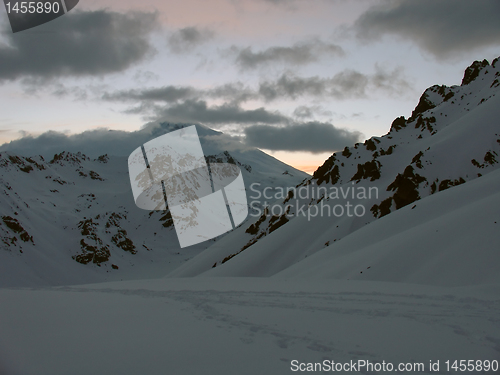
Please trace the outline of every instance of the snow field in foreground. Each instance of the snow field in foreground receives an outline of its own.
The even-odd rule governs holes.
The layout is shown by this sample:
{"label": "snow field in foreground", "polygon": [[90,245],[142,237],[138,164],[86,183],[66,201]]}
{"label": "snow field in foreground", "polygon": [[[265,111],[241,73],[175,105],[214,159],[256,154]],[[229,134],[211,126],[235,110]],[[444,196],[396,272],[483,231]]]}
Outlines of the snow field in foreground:
{"label": "snow field in foreground", "polygon": [[291,374],[291,360],[305,362],[367,360],[373,362],[421,362],[427,365],[431,360],[480,359],[494,360],[499,358],[500,347],[499,300],[500,287],[496,285],[453,288],[394,283],[332,280],[310,281],[237,278],[212,278],[208,279],[168,279],[133,281],[66,287],[0,290],[0,375],[119,374]]}

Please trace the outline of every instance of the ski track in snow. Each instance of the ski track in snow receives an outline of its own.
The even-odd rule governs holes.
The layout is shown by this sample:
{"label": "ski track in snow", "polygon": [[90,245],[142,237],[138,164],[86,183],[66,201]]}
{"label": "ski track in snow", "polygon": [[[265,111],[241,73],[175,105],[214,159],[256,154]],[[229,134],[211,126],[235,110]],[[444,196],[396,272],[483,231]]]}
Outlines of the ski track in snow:
{"label": "ski track in snow", "polygon": [[[0,290],[2,301],[18,301],[18,306],[1,307],[0,332],[6,329],[5,322],[22,315],[23,327],[17,328],[30,336],[31,344],[13,340],[8,345],[0,338],[0,348],[11,354],[20,351],[32,358],[37,358],[36,351],[47,351],[43,347],[47,332],[44,327],[36,327],[40,315],[47,318],[46,325],[57,332],[102,338],[93,342],[92,348],[84,348],[85,339],[71,343],[72,350],[85,352],[96,361],[84,370],[99,373],[100,366],[115,364],[114,369],[106,369],[106,374],[132,374],[139,370],[133,359],[152,360],[150,350],[152,343],[158,346],[153,351],[165,353],[163,359],[158,358],[148,373],[199,374],[261,373],[290,374],[290,362],[294,359],[304,362],[319,362],[327,359],[339,362],[362,359],[374,362],[421,362],[427,364],[429,360],[480,359],[497,359],[500,355],[500,300],[462,292],[461,288],[437,288],[426,286],[391,289],[390,283],[353,282],[357,288],[332,286],[329,292],[302,289],[296,283],[285,287],[268,279],[268,288],[277,290],[260,290],[250,281],[228,280],[230,291],[218,285],[225,280],[204,280],[197,289],[182,283],[160,281],[156,282],[121,285],[99,284],[89,287],[70,287]],[[54,358],[44,364],[31,362],[34,372],[26,371],[21,374],[79,374],[78,363],[73,360],[66,363],[61,359]],[[64,358],[65,350],[64,339],[53,333],[56,340],[51,343]],[[171,343],[181,343],[187,339],[190,350],[172,350]],[[224,365],[236,365],[248,363],[243,371],[228,372]],[[129,358],[122,353],[129,344],[134,348],[135,355]],[[188,360],[190,355],[200,356],[202,364]],[[113,354],[110,345],[121,354]],[[30,311],[23,310],[24,300]],[[133,326],[131,333],[122,329]],[[100,319],[106,324],[94,324]]]}

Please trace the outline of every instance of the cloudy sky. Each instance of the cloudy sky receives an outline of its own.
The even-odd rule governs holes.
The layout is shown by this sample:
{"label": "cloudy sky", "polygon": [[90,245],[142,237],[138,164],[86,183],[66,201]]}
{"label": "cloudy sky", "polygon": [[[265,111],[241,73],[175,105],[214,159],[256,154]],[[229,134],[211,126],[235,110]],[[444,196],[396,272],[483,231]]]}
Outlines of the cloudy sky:
{"label": "cloudy sky", "polygon": [[435,84],[460,84],[464,69],[474,60],[492,59],[500,55],[500,1],[496,0],[369,0],[101,0],[80,0],[78,6],[67,15],[39,27],[13,34],[4,9],[0,9],[0,143],[15,141],[12,145],[32,145],[32,153],[36,154],[41,141],[61,145],[83,132],[97,134],[104,129],[136,131],[151,121],[200,123],[238,138],[247,145],[257,147],[292,165],[310,172],[323,162],[331,153],[370,137],[387,133],[393,118],[403,115],[408,117],[424,89]]}

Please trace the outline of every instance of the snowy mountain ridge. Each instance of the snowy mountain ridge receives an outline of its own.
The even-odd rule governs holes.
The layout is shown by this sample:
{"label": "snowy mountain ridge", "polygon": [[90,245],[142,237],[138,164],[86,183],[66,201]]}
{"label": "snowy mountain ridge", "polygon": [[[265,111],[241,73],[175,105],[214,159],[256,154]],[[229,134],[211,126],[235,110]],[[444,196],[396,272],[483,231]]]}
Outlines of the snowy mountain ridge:
{"label": "snowy mountain ridge", "polygon": [[[452,187],[466,183],[497,170],[500,152],[500,65],[498,57],[490,64],[486,61],[473,63],[466,71],[461,85],[449,87],[436,85],[425,90],[410,118],[400,117],[395,119],[388,134],[381,137],[374,137],[334,154],[314,172],[313,176],[291,189],[287,197],[276,202],[268,201],[268,208],[257,218],[232,233],[192,260],[170,274],[174,277],[205,274],[216,276],[271,276],[284,270],[323,249],[335,250],[338,242],[369,224],[402,208]],[[376,187],[378,194],[360,194],[345,198],[331,192],[350,188],[366,192]],[[348,204],[364,215],[347,214],[346,208]],[[309,193],[296,194],[305,188]]]}
{"label": "snowy mountain ridge", "polygon": [[[213,240],[180,251],[173,223],[168,211],[147,211],[137,208],[134,202],[129,180],[127,158],[123,156],[102,155],[96,158],[90,158],[82,153],[61,152],[48,161],[41,156],[28,157],[17,155],[9,151],[0,153],[0,193],[3,197],[0,204],[0,285],[8,286],[35,285],[55,285],[162,276],[206,248]],[[218,144],[202,137],[208,135],[216,138],[218,133],[202,127],[198,127],[208,161],[227,162],[240,166],[246,184],[257,183],[261,188],[283,186],[297,183],[304,179],[307,175],[257,150],[234,151],[228,152],[220,148]]]}

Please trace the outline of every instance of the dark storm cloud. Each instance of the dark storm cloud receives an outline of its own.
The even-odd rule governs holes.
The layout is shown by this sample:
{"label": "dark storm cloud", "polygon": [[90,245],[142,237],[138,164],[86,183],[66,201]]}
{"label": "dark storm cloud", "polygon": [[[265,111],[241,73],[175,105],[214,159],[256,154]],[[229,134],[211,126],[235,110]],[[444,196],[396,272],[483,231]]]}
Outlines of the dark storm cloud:
{"label": "dark storm cloud", "polygon": [[500,45],[500,0],[482,0],[478,1],[462,0],[421,0],[417,1],[401,0],[394,0],[369,8],[355,23],[354,27],[359,38],[371,40],[378,38],[385,34],[394,34],[414,41],[422,48],[440,58],[452,56],[458,53],[486,46]]}
{"label": "dark storm cloud", "polygon": [[114,101],[139,101],[174,102],[191,97],[197,92],[194,88],[181,86],[180,87],[174,86],[164,86],[166,87],[142,89],[137,89],[120,91],[109,93],[105,93],[102,98],[105,100]]}
{"label": "dark storm cloud", "polygon": [[325,96],[328,90],[330,79],[327,79],[319,77],[310,77],[304,78],[295,76],[289,73],[282,75],[277,81],[265,81],[260,83],[259,90],[259,94],[267,100],[273,100],[279,98],[286,97],[295,99],[300,96],[304,95],[319,96]]}
{"label": "dark storm cloud", "polygon": [[258,98],[258,95],[252,90],[240,82],[234,82],[207,89],[197,89],[191,86],[167,86],[155,88],[155,87],[150,88],[126,90],[111,92],[107,92],[102,95],[101,99],[109,101],[130,102],[141,102],[143,105],[161,102],[168,103],[173,103],[189,99],[195,100],[199,100],[204,97],[229,100],[232,103],[240,103],[252,99]]}
{"label": "dark storm cloud", "polygon": [[367,93],[372,89],[380,89],[390,93],[402,93],[406,90],[410,89],[410,84],[403,78],[402,69],[398,68],[390,72],[376,66],[374,74],[367,75],[353,70],[345,70],[329,78],[317,77],[299,77],[289,73],[283,74],[280,78],[275,81],[265,81],[260,83],[259,94],[267,100],[272,100],[280,98],[290,98],[295,99],[301,96],[332,97],[337,99],[360,98],[367,97]]}
{"label": "dark storm cloud", "polygon": [[[240,82],[233,82],[206,89],[198,89],[191,86],[167,86],[156,88],[135,89],[109,92],[102,95],[102,100],[128,102],[140,102],[142,108],[147,109],[156,108],[153,103],[175,103],[177,107],[164,110],[176,114],[181,110],[187,113],[210,113],[210,109],[206,105],[205,98],[222,99],[229,103],[219,108],[237,108],[239,104],[251,100],[264,100],[268,101],[282,98],[295,99],[303,96],[324,97],[333,97],[337,99],[358,98],[365,98],[369,90],[376,89],[383,90],[389,93],[402,93],[411,87],[404,78],[402,68],[397,68],[392,71],[388,71],[376,66],[374,74],[364,74],[351,70],[345,70],[329,78],[317,77],[299,77],[287,72],[275,81],[264,81],[260,83],[258,91]],[[202,121],[198,117],[186,120]]]}
{"label": "dark storm cloud", "polygon": [[319,40],[313,40],[305,42],[297,43],[290,47],[274,46],[258,52],[253,52],[251,47],[241,49],[237,47],[232,47],[231,52],[236,54],[235,63],[242,69],[254,69],[260,66],[272,63],[282,63],[294,65],[302,65],[317,61],[325,54],[329,54],[337,56],[344,56],[344,51],[340,46],[333,44],[323,42]]}
{"label": "dark storm cloud", "polygon": [[102,10],[97,11],[73,11],[62,17],[33,29],[14,34],[4,26],[3,35],[8,45],[0,46],[0,80],[10,80],[22,77],[42,77],[47,79],[63,76],[83,76],[102,75],[122,71],[147,57],[153,50],[148,40],[148,36],[157,26],[157,14],[153,13],[131,12],[124,14]]}
{"label": "dark storm cloud", "polygon": [[339,150],[358,141],[362,135],[358,132],[351,132],[347,130],[334,127],[333,124],[317,122],[308,122],[282,127],[263,125],[248,126],[244,131],[246,137],[245,142],[247,145],[275,151],[303,151],[315,153],[326,152],[331,152]]}
{"label": "dark storm cloud", "polygon": [[159,110],[156,114],[160,117],[164,117],[174,122],[191,122],[207,124],[211,126],[215,126],[235,123],[238,124],[253,124],[257,123],[266,124],[279,124],[288,123],[289,119],[278,112],[271,112],[263,108],[248,110],[241,108],[238,104],[230,103],[225,103],[219,106],[208,106],[205,100],[185,100],[187,101]]}
{"label": "dark storm cloud", "polygon": [[185,27],[174,32],[168,39],[168,44],[172,52],[177,53],[182,53],[187,52],[200,45],[210,40],[214,37],[214,32],[208,29],[200,29],[196,27]]}
{"label": "dark storm cloud", "polygon": [[[124,90],[106,93],[99,96],[103,100],[134,103],[124,113],[139,114],[150,120],[160,117],[176,122],[190,122],[208,124],[213,127],[229,124],[290,124],[294,122],[291,118],[276,111],[271,111],[263,107],[249,110],[243,108],[241,104],[252,100],[261,101],[270,101],[280,99],[296,99],[306,96],[325,99],[332,97],[336,99],[365,98],[381,90],[387,93],[400,95],[412,90],[410,86],[403,76],[402,69],[398,68],[388,71],[375,65],[375,73],[366,75],[352,70],[341,71],[331,78],[313,77],[299,77],[287,72],[275,81],[265,81],[260,83],[258,90],[245,85],[241,82],[233,82],[205,89],[198,89],[191,86],[167,86],[155,88]],[[294,113],[295,118],[314,118],[314,114],[322,116],[329,116],[333,114],[318,107],[300,107]],[[207,102],[211,99],[224,103],[215,105]],[[75,90],[74,95],[80,93]]]}
{"label": "dark storm cloud", "polygon": [[207,95],[212,98],[220,98],[228,100],[234,103],[239,103],[244,102],[249,100],[258,99],[258,94],[253,90],[240,82],[232,82],[234,83],[229,83],[218,86],[206,91]]}

